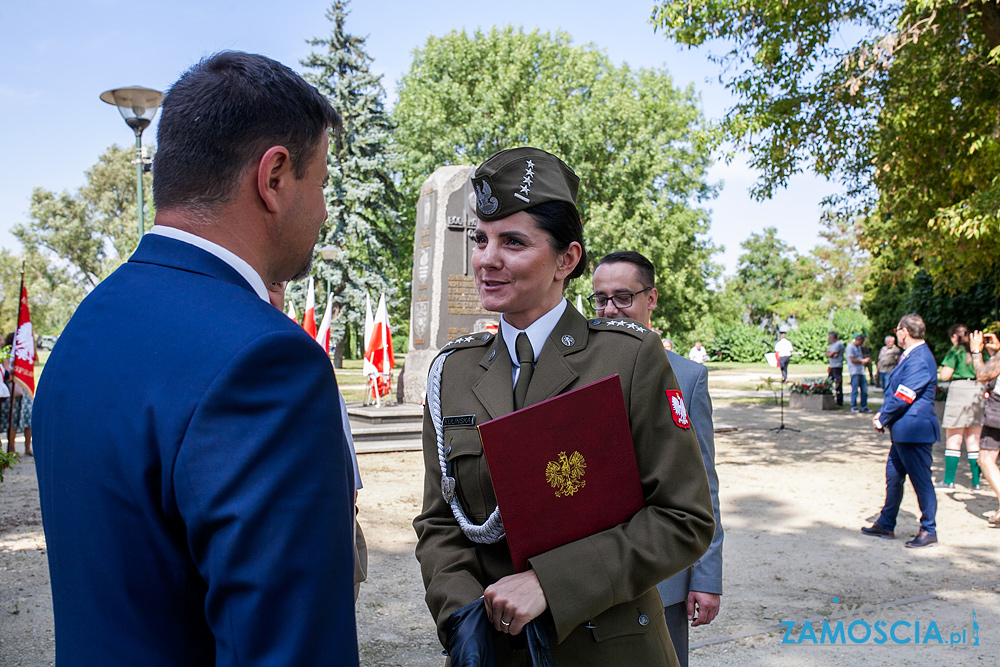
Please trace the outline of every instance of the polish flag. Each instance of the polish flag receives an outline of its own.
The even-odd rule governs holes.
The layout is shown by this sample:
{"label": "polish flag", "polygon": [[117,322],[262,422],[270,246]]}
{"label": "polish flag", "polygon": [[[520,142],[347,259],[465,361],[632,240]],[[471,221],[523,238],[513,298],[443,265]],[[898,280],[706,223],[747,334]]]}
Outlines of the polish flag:
{"label": "polish flag", "polygon": [[328,356],[330,351],[330,336],[332,313],[332,304],[333,296],[332,292],[328,296],[325,312],[322,321],[315,339],[324,349]]}
{"label": "polish flag", "polygon": [[377,392],[377,396],[385,396],[391,392],[391,375],[383,378],[383,374],[390,374],[394,366],[394,356],[392,347],[391,334],[384,294],[380,296],[374,319],[372,335],[365,351],[365,357],[376,370],[377,376],[376,382],[371,383],[372,393]]}
{"label": "polish flag", "polygon": [[287,314],[290,319],[294,322],[298,323],[297,318],[297,314],[294,308],[294,306],[290,301]]}
{"label": "polish flag", "polygon": [[304,317],[302,325],[304,329],[311,337],[315,338],[317,334],[317,330],[315,318],[315,302],[314,279],[310,275]]}
{"label": "polish flag", "polygon": [[363,361],[363,375],[369,377],[378,373],[377,369],[372,365],[368,358],[367,352],[374,328],[374,320],[369,296],[366,292],[366,305],[363,338],[363,343],[365,354]]}

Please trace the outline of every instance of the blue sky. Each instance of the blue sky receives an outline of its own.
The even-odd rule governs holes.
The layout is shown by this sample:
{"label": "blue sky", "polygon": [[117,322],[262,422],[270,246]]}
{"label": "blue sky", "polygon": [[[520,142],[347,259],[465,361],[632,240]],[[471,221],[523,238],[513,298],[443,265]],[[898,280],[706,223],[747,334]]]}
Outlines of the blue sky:
{"label": "blue sky", "polygon": [[[0,153],[4,161],[0,183],[0,246],[20,250],[17,241],[7,232],[13,224],[26,220],[32,187],[73,191],[83,184],[85,171],[110,144],[134,145],[134,137],[116,110],[97,99],[102,90],[135,84],[164,90],[189,66],[204,56],[224,48],[263,53],[298,70],[310,48],[304,40],[328,34],[327,0],[293,0],[283,5],[257,0],[175,0],[158,4],[119,0],[36,0],[0,4],[0,23],[5,29],[0,45]],[[666,68],[680,85],[693,84],[700,93],[707,117],[721,117],[731,100],[715,79],[717,72],[703,52],[680,48],[654,33],[648,21],[652,0],[565,0],[506,4],[445,0],[354,0],[349,7],[348,31],[367,38],[367,49],[393,103],[396,83],[409,66],[413,50],[422,46],[430,35],[502,25],[567,31],[578,44],[593,43],[604,49],[615,62],[637,66]],[[807,175],[797,177],[771,201],[757,204],[746,193],[755,176],[740,159],[729,166],[719,161],[711,173],[712,180],[725,182],[721,196],[712,203],[712,239],[727,250],[717,257],[731,273],[740,250],[739,242],[767,225],[778,227],[780,237],[805,252],[818,243],[819,202],[834,186]],[[155,138],[155,120],[143,141]]]}

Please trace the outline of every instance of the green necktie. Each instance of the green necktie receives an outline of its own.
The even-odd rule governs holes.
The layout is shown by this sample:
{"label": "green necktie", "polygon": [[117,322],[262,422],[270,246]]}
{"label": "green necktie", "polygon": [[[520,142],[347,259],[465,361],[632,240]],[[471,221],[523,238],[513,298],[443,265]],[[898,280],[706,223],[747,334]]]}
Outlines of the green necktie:
{"label": "green necktie", "polygon": [[529,339],[526,333],[523,332],[518,334],[515,345],[515,349],[520,366],[520,370],[514,392],[514,409],[518,410],[524,407],[527,391],[534,368],[534,353]]}

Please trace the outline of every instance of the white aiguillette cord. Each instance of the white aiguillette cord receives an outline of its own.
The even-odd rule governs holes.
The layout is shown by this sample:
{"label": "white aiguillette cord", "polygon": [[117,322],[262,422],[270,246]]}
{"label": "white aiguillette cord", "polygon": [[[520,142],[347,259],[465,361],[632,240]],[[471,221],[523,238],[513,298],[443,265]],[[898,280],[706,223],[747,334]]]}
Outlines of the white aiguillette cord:
{"label": "white aiguillette cord", "polygon": [[442,477],[442,495],[449,504],[457,522],[465,535],[472,541],[481,544],[493,544],[504,538],[505,533],[498,506],[494,509],[487,521],[480,525],[476,525],[469,520],[457,497],[455,478],[448,476],[443,429],[443,418],[441,404],[441,379],[445,359],[453,352],[449,351],[438,356],[432,364],[428,374],[427,389],[428,408],[435,431],[439,463]]}

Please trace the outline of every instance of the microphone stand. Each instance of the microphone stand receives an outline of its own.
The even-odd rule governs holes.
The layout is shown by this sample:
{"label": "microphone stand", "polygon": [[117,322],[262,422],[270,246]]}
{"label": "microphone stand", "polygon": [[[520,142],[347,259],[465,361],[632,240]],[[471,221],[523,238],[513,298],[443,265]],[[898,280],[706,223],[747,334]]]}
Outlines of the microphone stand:
{"label": "microphone stand", "polygon": [[[784,382],[780,382],[780,421],[779,426],[767,430],[771,431],[780,432],[784,431],[797,432],[801,432],[800,430],[789,427],[785,425],[783,415],[783,396]],[[773,352],[773,346],[765,340],[761,339],[761,342],[768,348],[769,352]]]}

